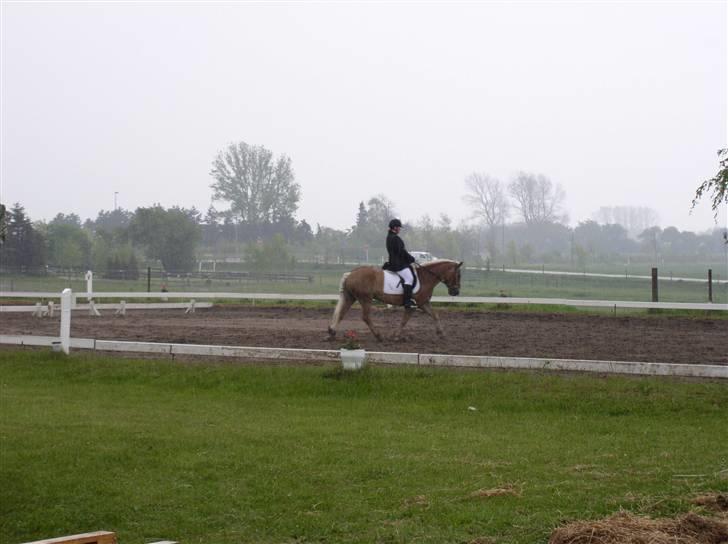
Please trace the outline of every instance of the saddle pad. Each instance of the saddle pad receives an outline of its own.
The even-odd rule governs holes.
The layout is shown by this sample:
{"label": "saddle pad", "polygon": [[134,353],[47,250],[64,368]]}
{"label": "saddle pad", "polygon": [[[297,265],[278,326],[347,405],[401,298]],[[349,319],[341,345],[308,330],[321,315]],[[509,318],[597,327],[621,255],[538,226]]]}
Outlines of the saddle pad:
{"label": "saddle pad", "polygon": [[[384,282],[383,291],[385,294],[398,295],[403,295],[403,288],[401,282],[401,277],[397,273],[385,270],[384,271]],[[418,293],[421,285],[418,277],[413,293],[414,294]],[[414,274],[417,275],[416,269]]]}

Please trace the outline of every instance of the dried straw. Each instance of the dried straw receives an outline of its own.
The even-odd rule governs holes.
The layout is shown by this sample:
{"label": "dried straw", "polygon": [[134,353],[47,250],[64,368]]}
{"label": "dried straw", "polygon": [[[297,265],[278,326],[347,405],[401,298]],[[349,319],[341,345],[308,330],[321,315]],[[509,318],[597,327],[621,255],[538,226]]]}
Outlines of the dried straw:
{"label": "dried straw", "polygon": [[548,544],[719,544],[728,543],[728,522],[704,517],[691,513],[672,519],[662,519],[656,520],[635,516],[627,512],[621,512],[603,520],[574,522],[553,531]]}

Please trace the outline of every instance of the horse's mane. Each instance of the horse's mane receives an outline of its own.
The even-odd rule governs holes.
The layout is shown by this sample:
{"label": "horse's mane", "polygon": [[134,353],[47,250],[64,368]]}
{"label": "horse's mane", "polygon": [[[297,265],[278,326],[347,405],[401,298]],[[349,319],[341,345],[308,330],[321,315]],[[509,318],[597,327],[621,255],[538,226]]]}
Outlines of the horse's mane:
{"label": "horse's mane", "polygon": [[438,259],[425,263],[419,266],[421,266],[427,268],[441,264],[449,263],[452,264],[457,264],[457,261],[456,261],[449,259]]}

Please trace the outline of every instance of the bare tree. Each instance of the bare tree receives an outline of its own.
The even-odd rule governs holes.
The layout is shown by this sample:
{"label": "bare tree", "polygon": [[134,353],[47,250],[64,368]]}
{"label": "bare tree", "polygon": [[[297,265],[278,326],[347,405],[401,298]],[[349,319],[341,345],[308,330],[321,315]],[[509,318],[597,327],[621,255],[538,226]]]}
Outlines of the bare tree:
{"label": "bare tree", "polygon": [[474,216],[481,218],[491,228],[502,225],[507,217],[509,212],[509,206],[502,183],[497,179],[481,173],[472,173],[465,180],[465,182],[468,192],[463,198],[466,203],[473,208]]}
{"label": "bare tree", "polygon": [[622,206],[610,206],[608,207],[601,207],[591,215],[598,223],[606,225],[613,224],[617,224],[623,226],[634,239],[646,229],[655,226],[659,221],[659,216],[656,211],[648,207]]}
{"label": "bare tree", "polygon": [[562,210],[565,193],[563,189],[559,184],[554,184],[547,176],[521,172],[508,184],[509,191],[515,201],[515,205],[526,224],[532,224],[566,222],[567,216]]}

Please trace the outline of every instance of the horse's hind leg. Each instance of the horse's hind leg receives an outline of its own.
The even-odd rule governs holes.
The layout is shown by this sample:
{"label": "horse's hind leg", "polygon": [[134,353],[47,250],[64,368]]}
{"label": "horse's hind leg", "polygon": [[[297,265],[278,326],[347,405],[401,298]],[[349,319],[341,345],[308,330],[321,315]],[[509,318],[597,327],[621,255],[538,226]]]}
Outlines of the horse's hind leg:
{"label": "horse's hind leg", "polygon": [[336,330],[339,324],[353,304],[355,299],[345,291],[342,291],[333,314],[332,319],[328,328],[328,339],[333,340],[336,335]]}
{"label": "horse's hind leg", "polygon": [[394,338],[395,341],[399,341],[401,337],[402,332],[406,324],[414,313],[416,308],[405,308],[403,316],[397,331],[396,332]]}
{"label": "horse's hind leg", "polygon": [[439,318],[429,302],[419,306],[420,310],[421,309],[434,320],[438,336],[444,337],[444,331],[441,325]]}
{"label": "horse's hind leg", "polygon": [[370,299],[359,300],[362,308],[362,317],[363,321],[367,324],[370,330],[377,340],[381,342],[382,340],[381,334],[376,330],[371,319],[371,311],[372,303]]}

